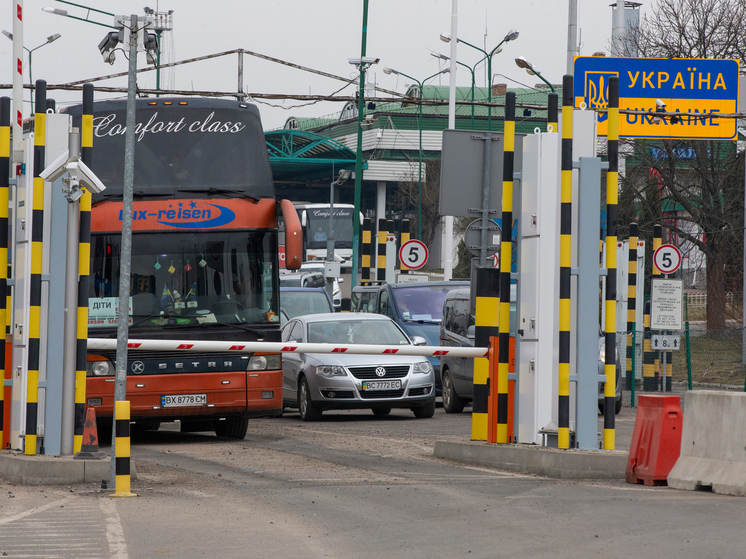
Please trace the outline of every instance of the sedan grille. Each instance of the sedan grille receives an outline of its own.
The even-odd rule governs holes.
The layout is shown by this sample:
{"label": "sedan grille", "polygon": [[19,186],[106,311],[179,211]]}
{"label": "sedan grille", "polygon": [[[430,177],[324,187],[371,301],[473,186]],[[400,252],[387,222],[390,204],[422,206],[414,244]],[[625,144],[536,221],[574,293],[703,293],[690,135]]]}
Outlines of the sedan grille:
{"label": "sedan grille", "polygon": [[360,396],[364,399],[380,399],[397,398],[401,398],[404,394],[404,388],[399,390],[393,390],[371,391],[361,391]]}
{"label": "sedan grille", "polygon": [[[348,368],[354,377],[358,379],[368,380],[385,378],[385,379],[406,377],[410,369],[410,365],[400,365],[396,366],[375,366],[353,367]],[[385,374],[381,376],[375,372],[380,368],[385,369]]]}

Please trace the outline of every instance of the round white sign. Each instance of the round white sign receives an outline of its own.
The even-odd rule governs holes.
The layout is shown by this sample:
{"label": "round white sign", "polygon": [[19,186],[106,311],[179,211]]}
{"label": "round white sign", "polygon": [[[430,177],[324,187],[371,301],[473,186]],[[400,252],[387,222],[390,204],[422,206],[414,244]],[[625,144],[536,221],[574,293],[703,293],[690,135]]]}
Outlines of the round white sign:
{"label": "round white sign", "polygon": [[402,245],[399,252],[399,256],[401,263],[409,269],[416,270],[422,268],[427,262],[429,254],[426,245],[418,240],[414,239],[406,242]]}
{"label": "round white sign", "polygon": [[681,254],[678,248],[673,245],[667,244],[662,244],[654,253],[653,259],[655,267],[663,274],[672,274],[680,267],[682,258]]}

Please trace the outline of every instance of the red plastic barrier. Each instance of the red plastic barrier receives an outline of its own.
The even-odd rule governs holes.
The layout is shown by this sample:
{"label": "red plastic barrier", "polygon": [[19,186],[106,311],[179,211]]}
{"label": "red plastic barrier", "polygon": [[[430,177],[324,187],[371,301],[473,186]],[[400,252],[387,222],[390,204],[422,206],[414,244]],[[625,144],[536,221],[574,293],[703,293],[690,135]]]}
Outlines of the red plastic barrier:
{"label": "red plastic barrier", "polygon": [[626,480],[630,483],[643,483],[647,485],[667,485],[667,477],[680,455],[683,418],[679,396],[639,395],[639,403],[626,470]]}

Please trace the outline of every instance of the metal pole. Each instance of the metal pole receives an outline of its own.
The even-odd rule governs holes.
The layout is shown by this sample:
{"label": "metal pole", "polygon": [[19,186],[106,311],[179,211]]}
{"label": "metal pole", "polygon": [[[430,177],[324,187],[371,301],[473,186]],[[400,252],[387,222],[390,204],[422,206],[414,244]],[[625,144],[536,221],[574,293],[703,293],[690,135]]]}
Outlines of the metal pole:
{"label": "metal pole", "polygon": [[[418,121],[419,139],[419,159],[418,182],[418,232],[417,239],[422,241],[422,102],[420,102],[419,105]],[[420,100],[422,101],[423,98],[423,89],[424,79],[423,82],[418,82],[420,89]]]}
{"label": "metal pole", "polygon": [[[13,150],[11,154],[11,161],[14,163],[22,163],[15,160],[15,152],[21,153],[21,144],[23,140],[22,122],[23,106],[23,81],[22,68],[23,46],[23,0],[15,0],[13,7],[13,85],[12,103],[13,107],[12,122],[12,132]],[[11,165],[11,172],[16,173]]]}
{"label": "metal pole", "polygon": [[[156,67],[157,65],[156,74],[156,90],[160,91],[160,81],[161,71],[160,67],[161,61],[161,39],[162,29],[156,29],[157,40],[158,42],[157,56]],[[159,97],[160,95],[158,92],[155,97]]]}
{"label": "metal pole", "polygon": [[[29,83],[33,88],[32,69],[32,50],[27,49],[29,56]],[[34,94],[33,90],[30,90],[31,109],[31,113],[34,114],[34,102],[33,98]]]}
{"label": "metal pole", "polygon": [[243,97],[243,80],[244,70],[243,66],[244,62],[244,57],[243,53],[240,49],[238,53],[238,79],[237,90],[238,94],[237,97],[240,101]]}
{"label": "metal pole", "polygon": [[[450,71],[449,94],[449,114],[448,129],[456,129],[455,120],[456,77],[457,66],[457,40],[452,40],[450,46]],[[452,278],[453,264],[453,231],[454,217],[447,214],[444,218],[444,256],[443,260],[444,272],[444,280],[447,281]],[[458,0],[452,0],[451,33],[451,37],[457,37],[458,7]],[[472,102],[473,100],[473,76],[472,74]]]}
{"label": "metal pole", "polygon": [[568,30],[567,49],[567,55],[566,74],[571,75],[573,74],[574,55],[576,55],[577,43],[577,22],[578,18],[577,5],[577,0],[569,0]]}
{"label": "metal pole", "polygon": [[488,239],[489,203],[491,167],[491,145],[492,137],[489,131],[485,133],[484,144],[483,187],[482,186],[481,228],[482,226],[480,247],[479,266],[486,266]]}
{"label": "metal pole", "polygon": [[[115,402],[124,401],[126,397],[127,353],[131,258],[132,219],[133,211],[133,195],[136,110],[137,37],[138,31],[138,16],[130,15],[129,69],[128,74],[128,92],[127,96],[123,194],[122,233],[120,259],[120,269],[117,335],[115,396]],[[115,487],[116,477],[115,465],[116,457],[116,422],[112,420],[112,433],[111,487]]]}
{"label": "metal pole", "polygon": [[[65,313],[62,400],[61,429],[61,456],[71,456],[74,451],[75,401],[78,295],[78,222],[79,202],[68,199],[67,214],[66,260],[65,279]],[[78,157],[80,153],[80,130],[72,127],[68,139],[68,148],[70,156]]]}
{"label": "metal pole", "polygon": [[363,12],[362,35],[360,72],[358,88],[358,115],[357,136],[356,159],[354,203],[353,226],[353,249],[351,283],[351,288],[357,284],[360,231],[360,216],[362,177],[362,124],[364,105],[364,93],[365,67],[362,61],[366,54],[367,28],[368,0],[364,0],[363,5]]}

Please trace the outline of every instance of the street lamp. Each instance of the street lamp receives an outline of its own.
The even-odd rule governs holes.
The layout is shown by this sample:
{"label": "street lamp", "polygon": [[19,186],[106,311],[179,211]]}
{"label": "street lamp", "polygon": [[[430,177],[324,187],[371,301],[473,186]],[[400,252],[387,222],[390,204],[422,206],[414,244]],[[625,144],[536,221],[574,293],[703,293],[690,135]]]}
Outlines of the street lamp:
{"label": "street lamp", "polygon": [[520,68],[526,69],[527,73],[530,75],[536,75],[545,83],[551,88],[551,92],[555,92],[555,90],[551,83],[544,78],[534,67],[531,63],[521,56],[515,58],[516,65]]}
{"label": "street lamp", "polygon": [[[471,75],[471,99],[470,99],[472,103],[471,108],[471,129],[474,130],[474,107],[473,103],[475,98],[475,70],[476,66],[479,62],[473,67],[468,66],[468,65],[458,61],[456,63],[466,68],[470,71]],[[450,61],[450,57],[440,53],[431,50],[431,55],[442,60]]]}
{"label": "street lamp", "polygon": [[[32,53],[42,47],[59,39],[62,36],[58,33],[48,36],[46,41],[40,45],[31,49],[29,49],[24,46],[23,48],[27,51],[29,59],[28,65],[29,69],[29,82],[33,87],[32,68]],[[13,40],[13,34],[4,29],[2,32],[8,39]],[[31,113],[34,114],[34,108],[33,91],[31,91]]]}
{"label": "street lamp", "polygon": [[103,23],[90,19],[91,12],[94,12],[115,18],[115,14],[79,4],[78,4],[64,0],[55,0],[58,2],[81,8],[87,11],[87,14],[85,18],[70,15],[67,10],[50,7],[43,7],[42,11],[48,13],[82,21],[114,29],[116,29],[115,26]]}
{"label": "street lamp", "polygon": [[[488,53],[488,52],[480,48],[457,37],[457,42],[462,43],[475,49],[481,52],[485,55],[483,59],[477,62],[478,65],[482,60],[486,59],[487,61],[489,81],[488,85],[488,103],[490,103],[488,110],[488,131],[491,131],[491,113],[492,109],[491,105],[492,97],[492,72],[491,68],[492,60],[492,56],[502,51],[502,45],[507,42],[517,39],[520,33],[515,29],[511,29],[497,46]],[[441,40],[447,43],[451,41],[450,34],[444,33],[440,35]]]}
{"label": "street lamp", "polygon": [[[422,102],[419,102],[419,109],[418,123],[419,135],[419,161],[418,184],[418,239],[422,240]],[[384,74],[391,74],[400,75],[413,80],[419,85],[419,95],[421,101],[423,97],[423,84],[428,80],[441,74],[450,72],[450,68],[446,68],[420,81],[415,78],[404,73],[387,67],[383,69]]]}

